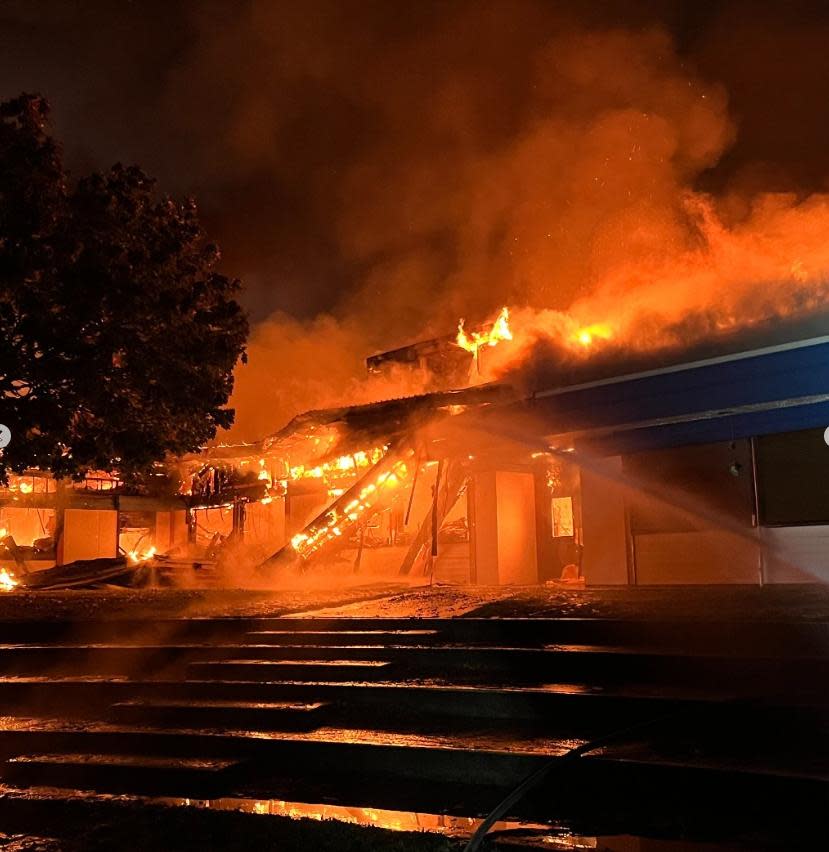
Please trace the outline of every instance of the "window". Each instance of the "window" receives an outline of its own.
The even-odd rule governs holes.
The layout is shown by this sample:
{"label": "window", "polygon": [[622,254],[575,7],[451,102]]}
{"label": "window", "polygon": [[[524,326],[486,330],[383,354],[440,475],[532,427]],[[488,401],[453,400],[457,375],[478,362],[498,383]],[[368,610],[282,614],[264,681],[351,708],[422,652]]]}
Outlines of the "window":
{"label": "window", "polygon": [[564,537],[572,537],[574,533],[573,504],[571,497],[567,496],[565,497],[554,497],[551,499],[552,531],[553,537],[557,538]]}
{"label": "window", "polygon": [[760,521],[765,526],[783,526],[824,523],[829,523],[829,448],[823,439],[824,428],[762,436],[755,439],[758,496]]}

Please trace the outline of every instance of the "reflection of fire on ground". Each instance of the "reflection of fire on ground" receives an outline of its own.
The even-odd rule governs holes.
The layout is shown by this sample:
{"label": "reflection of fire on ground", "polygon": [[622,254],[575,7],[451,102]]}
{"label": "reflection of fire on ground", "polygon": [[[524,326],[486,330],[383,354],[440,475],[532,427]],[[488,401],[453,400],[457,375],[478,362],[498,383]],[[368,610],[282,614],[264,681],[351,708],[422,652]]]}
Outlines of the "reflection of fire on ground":
{"label": "reflection of fire on ground", "polygon": [[[235,810],[251,813],[275,815],[297,819],[331,820],[404,832],[427,831],[454,837],[469,837],[483,821],[478,818],[463,817],[376,808],[294,802],[281,800],[225,799],[203,800],[164,798],[165,803],[193,806],[220,811]],[[494,831],[538,829],[543,828],[540,824],[511,821],[503,821],[493,824]],[[566,838],[567,848],[593,848],[587,839]]]}

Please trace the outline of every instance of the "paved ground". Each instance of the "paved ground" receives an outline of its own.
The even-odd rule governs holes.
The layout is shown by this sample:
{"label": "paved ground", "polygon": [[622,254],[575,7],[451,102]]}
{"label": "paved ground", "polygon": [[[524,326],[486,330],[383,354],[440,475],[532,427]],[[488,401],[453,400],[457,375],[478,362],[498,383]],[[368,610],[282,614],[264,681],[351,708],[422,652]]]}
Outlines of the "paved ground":
{"label": "paved ground", "polygon": [[136,589],[78,590],[39,592],[0,592],[0,620],[44,620],[126,619],[145,616],[162,617],[271,617],[302,610],[384,597],[405,587],[390,583],[368,583],[335,590],[314,587],[277,591],[254,591],[235,589]]}
{"label": "paved ground", "polygon": [[404,589],[360,603],[349,602],[333,606],[321,604],[306,614],[317,617],[327,616],[392,618],[399,617],[552,618],[603,618],[645,620],[670,619],[693,620],[823,620],[829,618],[829,587],[814,585],[789,586],[614,587],[575,589],[549,587],[496,587],[428,586]]}
{"label": "paved ground", "polygon": [[139,617],[273,617],[291,613],[315,617],[323,616],[389,618],[421,617],[538,618],[703,619],[751,620],[778,619],[811,621],[829,618],[829,587],[816,585],[774,586],[628,587],[571,589],[544,587],[482,587],[410,585],[387,581],[354,584],[346,588],[326,588],[322,583],[281,591],[254,591],[235,589],[154,589],[0,593],[0,620],[55,620],[122,619]]}

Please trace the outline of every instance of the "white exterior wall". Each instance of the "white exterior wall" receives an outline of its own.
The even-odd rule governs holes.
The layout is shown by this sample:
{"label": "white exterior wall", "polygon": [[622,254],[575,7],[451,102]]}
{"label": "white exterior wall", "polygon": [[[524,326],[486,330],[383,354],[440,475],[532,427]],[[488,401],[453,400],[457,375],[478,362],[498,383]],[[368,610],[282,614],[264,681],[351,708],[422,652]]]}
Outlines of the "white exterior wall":
{"label": "white exterior wall", "polygon": [[763,540],[769,544],[764,565],[764,582],[772,583],[829,582],[829,525],[803,525],[805,526],[773,527],[763,529]]}
{"label": "white exterior wall", "polygon": [[681,532],[664,532],[648,534],[637,534],[634,539],[634,553],[637,583],[642,585],[655,584],[755,584],[760,582],[760,548],[752,536],[752,531],[748,528],[746,537],[719,530],[701,530]]}

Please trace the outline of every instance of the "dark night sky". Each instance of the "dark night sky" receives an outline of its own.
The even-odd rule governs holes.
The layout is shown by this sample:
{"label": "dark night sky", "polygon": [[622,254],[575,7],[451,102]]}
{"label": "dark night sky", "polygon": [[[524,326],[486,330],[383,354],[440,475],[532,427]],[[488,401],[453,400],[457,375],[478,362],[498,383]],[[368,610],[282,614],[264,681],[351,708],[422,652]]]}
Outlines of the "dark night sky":
{"label": "dark night sky", "polygon": [[[138,162],[172,192],[195,194],[212,233],[223,246],[226,270],[245,279],[247,304],[257,319],[279,308],[303,317],[334,308],[361,286],[366,270],[384,262],[389,245],[355,249],[341,227],[356,202],[350,177],[365,162],[388,154],[375,150],[378,138],[397,146],[402,162],[419,146],[440,158],[440,142],[423,131],[422,104],[449,80],[473,90],[478,113],[476,132],[485,147],[510,134],[528,105],[528,69],[547,40],[563,27],[642,29],[660,25],[673,36],[680,59],[704,79],[723,83],[738,130],[735,144],[718,165],[693,179],[705,187],[758,183],[767,189],[822,190],[829,170],[829,119],[823,94],[829,77],[829,6],[825,4],[742,2],[545,3],[249,2],[62,0],[1,0],[0,5],[0,97],[26,90],[44,92],[53,104],[57,134],[63,139],[71,168],[79,172],[118,160]],[[427,238],[438,246],[452,234],[431,233]],[[382,180],[382,169],[366,179]]]}

